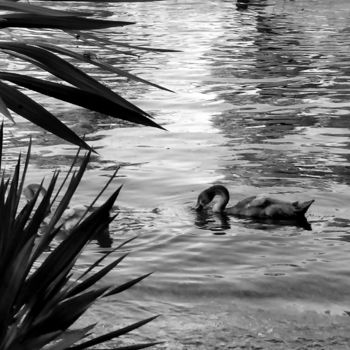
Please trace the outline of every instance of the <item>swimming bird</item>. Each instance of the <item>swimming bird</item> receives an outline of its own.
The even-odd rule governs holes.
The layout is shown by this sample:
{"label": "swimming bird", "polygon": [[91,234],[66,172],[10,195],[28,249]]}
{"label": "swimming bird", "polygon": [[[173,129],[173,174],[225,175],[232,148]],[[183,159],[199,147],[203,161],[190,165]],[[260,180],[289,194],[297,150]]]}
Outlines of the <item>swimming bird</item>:
{"label": "swimming bird", "polygon": [[[61,232],[66,237],[74,228],[78,223],[80,223],[85,216],[85,214],[89,215],[98,208],[91,208],[87,206],[78,204],[74,206],[68,207],[63,213],[57,224],[62,225]],[[45,188],[38,184],[30,184],[24,188],[22,193],[28,201],[32,200],[35,196],[36,192],[40,190],[40,195],[44,196],[47,192]],[[112,238],[110,237],[110,233],[108,227],[100,232],[93,238],[96,239],[98,243],[101,247],[110,247],[112,243]],[[47,217],[51,212],[48,210]],[[107,220],[111,219],[108,216]]]}
{"label": "swimming bird", "polygon": [[303,202],[289,202],[261,195],[249,197],[238,202],[238,203],[231,207],[226,208],[230,198],[227,188],[221,185],[214,185],[199,194],[195,210],[200,211],[212,202],[214,203],[212,209],[213,213],[225,213],[231,215],[254,218],[261,219],[284,220],[300,220],[305,219],[305,215],[314,200],[311,200]]}
{"label": "swimming bird", "polygon": [[33,199],[38,190],[40,193],[43,197],[45,195],[47,191],[46,190],[44,187],[38,184],[28,184],[23,190],[23,192],[22,192],[28,202]]}

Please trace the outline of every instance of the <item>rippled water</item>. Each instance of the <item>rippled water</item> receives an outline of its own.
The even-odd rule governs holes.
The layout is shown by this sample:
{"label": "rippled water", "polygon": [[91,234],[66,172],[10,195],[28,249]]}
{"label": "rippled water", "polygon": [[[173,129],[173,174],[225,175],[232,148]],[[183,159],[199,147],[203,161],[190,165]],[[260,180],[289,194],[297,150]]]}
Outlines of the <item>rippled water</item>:
{"label": "rippled water", "polygon": [[[142,53],[136,57],[121,57],[101,50],[100,54],[116,65],[177,92],[172,94],[106,75],[89,68],[91,72],[153,115],[168,131],[122,125],[111,119],[65,105],[54,105],[56,112],[80,134],[84,134],[99,153],[93,160],[76,198],[77,203],[88,202],[101,187],[117,165],[123,164],[114,186],[125,184],[118,202],[121,212],[112,227],[114,246],[126,238],[138,236],[128,247],[131,254],[120,269],[110,275],[109,282],[119,281],[154,270],[153,275],[123,297],[100,304],[89,312],[88,323],[92,319],[101,322],[101,331],[113,328],[116,324],[159,313],[163,316],[141,330],[131,339],[144,340],[165,339],[164,349],[348,349],[350,321],[344,312],[350,308],[349,222],[350,60],[350,5],[347,0],[281,1],[260,1],[238,11],[235,1],[168,1],[147,3],[112,4],[110,8],[119,18],[136,21],[134,26],[105,32],[106,37],[145,46],[179,49],[178,53]],[[214,183],[222,183],[230,189],[232,202],[259,193],[268,193],[280,198],[305,200],[316,199],[307,215],[313,230],[305,230],[301,227],[273,225],[235,218],[225,219],[212,215],[197,215],[192,209],[199,192]],[[60,143],[53,137],[38,130],[34,132],[35,142],[31,181],[38,181],[57,165],[64,171],[74,155],[74,148]],[[6,128],[10,161],[24,145],[32,126],[19,120],[17,125]],[[81,266],[97,258],[102,250],[92,243],[82,258]],[[16,69],[29,69],[13,64]]]}

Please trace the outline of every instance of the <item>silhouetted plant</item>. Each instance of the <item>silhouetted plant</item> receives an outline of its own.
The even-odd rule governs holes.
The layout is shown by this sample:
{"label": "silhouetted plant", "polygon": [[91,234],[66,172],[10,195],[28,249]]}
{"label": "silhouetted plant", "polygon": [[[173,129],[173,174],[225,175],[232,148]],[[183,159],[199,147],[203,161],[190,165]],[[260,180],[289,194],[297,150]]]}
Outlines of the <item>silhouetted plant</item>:
{"label": "silhouetted plant", "polygon": [[[153,121],[150,115],[93,78],[59,55],[69,56],[75,60],[86,62],[113,73],[165,90],[170,90],[95,59],[93,55],[86,55],[77,53],[54,44],[46,39],[26,40],[17,36],[10,36],[10,41],[0,41],[0,51],[17,58],[31,63],[43,70],[61,79],[60,83],[51,82],[43,79],[35,78],[28,74],[21,74],[10,72],[0,71],[0,112],[12,119],[10,110],[18,114],[37,125],[65,140],[86,149],[90,148],[83,139],[77,135],[45,108],[19,89],[23,87],[57,99],[81,106],[113,117],[143,125],[163,128]],[[40,30],[39,37],[45,29],[53,29],[65,32],[70,41],[74,38],[87,41],[94,45],[103,45],[104,49],[108,48],[113,49],[117,44],[127,50],[175,51],[134,46],[114,42],[80,31],[130,25],[134,23],[123,21],[101,20],[87,17],[86,13],[67,11],[60,11],[27,3],[7,1],[0,1],[0,10],[6,11],[1,17],[0,28],[36,28]]]}
{"label": "silhouetted plant", "polygon": [[[91,338],[90,333],[94,326],[71,330],[70,328],[95,301],[121,292],[131,287],[149,275],[144,275],[120,285],[94,286],[97,282],[120,263],[126,255],[120,257],[97,271],[94,271],[106,257],[128,242],[126,242],[104,255],[78,276],[73,270],[75,264],[84,247],[92,238],[105,229],[112,219],[109,214],[120,190],[116,190],[105,203],[92,213],[87,215],[71,232],[69,236],[58,243],[54,248],[50,246],[61,228],[57,224],[68,205],[83,175],[89,160],[90,153],[84,156],[81,164],[76,171],[72,171],[65,179],[69,183],[59,202],[54,194],[59,174],[55,171],[40,202],[38,190],[33,199],[24,204],[20,200],[30,158],[30,145],[22,165],[20,156],[11,176],[2,169],[0,190],[0,350],[46,349],[44,350],[85,349],[125,334],[151,321],[154,317],[143,320],[101,336]],[[133,344],[116,349],[141,349],[155,344]],[[2,144],[2,126],[0,132],[0,168],[3,153]],[[47,218],[48,208],[50,208],[50,214]],[[61,186],[58,192],[63,191]]]}

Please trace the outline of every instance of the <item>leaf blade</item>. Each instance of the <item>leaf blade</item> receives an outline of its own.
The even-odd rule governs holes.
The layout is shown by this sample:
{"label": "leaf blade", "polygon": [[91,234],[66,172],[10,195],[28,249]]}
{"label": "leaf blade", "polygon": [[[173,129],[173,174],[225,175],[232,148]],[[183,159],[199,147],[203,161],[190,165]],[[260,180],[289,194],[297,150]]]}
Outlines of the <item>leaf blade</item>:
{"label": "leaf blade", "polygon": [[13,87],[6,84],[0,81],[0,87],[3,100],[8,108],[35,124],[51,132],[57,136],[69,142],[86,149],[91,149],[89,145],[64,124],[60,121],[43,107],[27,96]]}

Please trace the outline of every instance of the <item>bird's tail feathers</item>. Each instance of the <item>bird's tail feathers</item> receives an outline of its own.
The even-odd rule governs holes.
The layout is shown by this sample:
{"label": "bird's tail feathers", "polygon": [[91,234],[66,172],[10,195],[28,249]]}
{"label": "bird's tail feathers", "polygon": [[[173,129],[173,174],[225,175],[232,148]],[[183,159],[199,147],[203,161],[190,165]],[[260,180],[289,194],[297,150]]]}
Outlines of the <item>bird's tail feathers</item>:
{"label": "bird's tail feathers", "polygon": [[298,214],[303,215],[305,215],[310,206],[312,205],[315,200],[309,200],[311,201],[306,201],[301,203],[297,203],[297,210]]}

